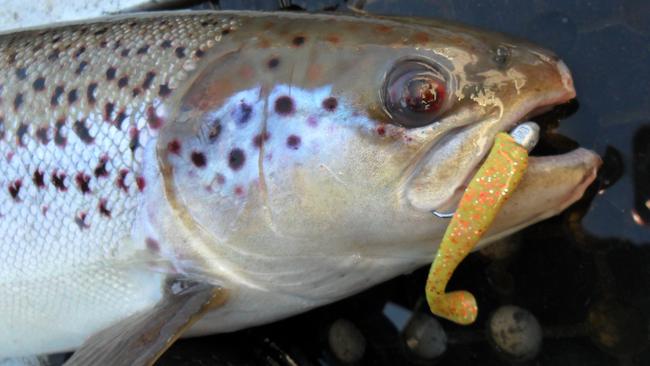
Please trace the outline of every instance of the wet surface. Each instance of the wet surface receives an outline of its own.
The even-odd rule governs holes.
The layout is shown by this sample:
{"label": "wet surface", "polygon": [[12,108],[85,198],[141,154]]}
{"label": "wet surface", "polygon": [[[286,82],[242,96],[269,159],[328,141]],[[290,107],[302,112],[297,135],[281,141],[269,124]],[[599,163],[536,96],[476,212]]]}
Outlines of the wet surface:
{"label": "wet surface", "polygon": [[[519,36],[556,51],[572,70],[579,100],[535,119],[542,124],[543,136],[534,154],[565,152],[579,145],[597,151],[605,161],[598,178],[583,199],[558,216],[528,228],[518,234],[468,258],[456,271],[449,288],[465,288],[476,295],[480,309],[476,324],[464,328],[429,316],[423,294],[427,268],[402,276],[343,301],[276,323],[235,333],[178,341],[161,359],[158,365],[260,365],[429,365],[495,365],[510,364],[539,365],[650,365],[650,170],[650,4],[640,0],[587,0],[513,2],[505,0],[471,1],[467,0],[349,1],[226,1],[216,2],[190,2],[196,8],[275,10],[282,8],[349,12],[352,6],[370,13],[445,18]],[[523,330],[531,318],[541,326],[541,348],[529,357],[522,358],[504,351],[490,335],[489,316],[506,305],[515,305],[525,310],[525,317],[512,314],[513,325],[509,334],[497,334],[499,340],[531,333]]]}
{"label": "wet surface", "polygon": [[[469,289],[479,300],[480,312],[476,324],[465,328],[429,316],[423,296],[426,268],[376,287],[350,299],[277,323],[241,332],[178,342],[160,361],[159,365],[248,364],[301,365],[393,365],[397,364],[482,365],[520,364],[551,365],[650,365],[648,344],[650,321],[650,118],[650,6],[641,1],[539,1],[531,2],[442,0],[424,1],[291,2],[293,9],[349,11],[350,5],[370,13],[445,18],[519,36],[556,51],[573,72],[579,100],[535,119],[543,126],[542,140],[533,154],[549,154],[567,151],[579,145],[597,151],[605,160],[600,175],[583,199],[559,216],[533,226],[483,252],[472,255],[459,267],[449,287]],[[501,314],[511,304],[521,307],[542,327],[540,350],[523,324],[515,323],[506,334],[488,325],[491,313]],[[247,1],[221,1],[222,9],[278,9],[277,2]],[[510,353],[498,345],[505,339],[516,346]],[[529,345],[530,354],[521,358],[522,344]],[[341,322],[349,327],[333,332]]]}

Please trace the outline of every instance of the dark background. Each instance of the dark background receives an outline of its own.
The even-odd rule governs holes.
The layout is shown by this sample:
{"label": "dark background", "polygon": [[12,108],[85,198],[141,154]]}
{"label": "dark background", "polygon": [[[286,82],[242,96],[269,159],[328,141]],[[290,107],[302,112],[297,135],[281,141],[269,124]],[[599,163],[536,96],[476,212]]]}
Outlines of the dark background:
{"label": "dark background", "polygon": [[[581,146],[597,151],[605,161],[598,178],[583,199],[559,216],[533,226],[483,252],[471,255],[457,271],[449,288],[465,288],[476,295],[481,310],[476,324],[465,328],[429,316],[422,294],[427,268],[382,284],[354,297],[280,322],[231,334],[180,340],[161,359],[158,365],[297,365],[491,365],[512,364],[535,365],[650,365],[650,226],[650,22],[650,2],[639,0],[531,0],[527,1],[477,0],[277,1],[181,1],[166,8],[225,9],[350,12],[352,7],[370,13],[445,18],[528,39],[557,52],[572,70],[578,95],[577,100],[536,119],[543,127],[542,141],[532,154],[559,153]],[[541,325],[543,337],[540,353],[522,362],[495,347],[489,335],[488,318],[494,310],[511,303],[529,311]],[[430,356],[436,348],[445,350],[437,357]],[[419,348],[405,340],[418,340]]]}

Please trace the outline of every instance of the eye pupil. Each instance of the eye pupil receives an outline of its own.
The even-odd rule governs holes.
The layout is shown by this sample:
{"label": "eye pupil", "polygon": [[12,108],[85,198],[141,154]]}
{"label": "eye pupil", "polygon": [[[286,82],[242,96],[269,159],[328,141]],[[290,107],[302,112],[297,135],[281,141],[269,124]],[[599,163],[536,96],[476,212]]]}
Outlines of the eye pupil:
{"label": "eye pupil", "polygon": [[432,79],[428,78],[417,78],[409,81],[403,93],[404,106],[417,113],[436,113],[440,108],[444,99],[444,86]]}
{"label": "eye pupil", "polygon": [[435,122],[437,117],[449,107],[446,99],[449,76],[445,69],[434,64],[419,60],[405,60],[395,65],[387,76],[383,93],[384,106],[393,123],[409,128],[421,127]]}

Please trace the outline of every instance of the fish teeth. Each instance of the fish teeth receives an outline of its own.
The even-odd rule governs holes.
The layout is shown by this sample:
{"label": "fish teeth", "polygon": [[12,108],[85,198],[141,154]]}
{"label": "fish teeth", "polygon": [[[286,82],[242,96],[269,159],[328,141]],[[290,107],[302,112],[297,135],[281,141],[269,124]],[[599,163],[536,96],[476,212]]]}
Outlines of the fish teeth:
{"label": "fish teeth", "polygon": [[510,134],[517,143],[525,148],[530,152],[536,145],[539,140],[539,136],[540,128],[536,123],[531,121],[527,121],[516,126],[510,133]]}

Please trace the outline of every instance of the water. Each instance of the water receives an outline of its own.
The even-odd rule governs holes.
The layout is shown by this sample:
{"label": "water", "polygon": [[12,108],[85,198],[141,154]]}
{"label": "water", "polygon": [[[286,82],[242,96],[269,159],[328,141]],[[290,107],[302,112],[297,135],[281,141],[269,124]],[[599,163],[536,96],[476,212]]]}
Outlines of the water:
{"label": "water", "polygon": [[[496,348],[486,325],[491,313],[503,305],[514,304],[530,312],[541,326],[543,338],[540,352],[532,359],[518,364],[543,365],[650,365],[650,175],[650,3],[640,0],[545,0],[523,1],[493,0],[381,0],[348,2],[370,13],[445,18],[519,36],[556,51],[572,70],[579,100],[537,119],[546,126],[537,153],[564,152],[578,145],[597,151],[605,161],[598,178],[583,199],[560,215],[531,227],[484,252],[471,255],[456,272],[450,287],[468,289],[478,297],[481,311],[475,325],[463,328],[441,320],[444,338],[426,315],[422,294],[426,268],[376,287],[352,298],[275,324],[235,333],[180,341],[159,361],[160,365],[200,365],[205,364],[336,365],[349,364],[372,365],[498,365],[515,363],[514,358]],[[191,2],[193,7],[206,8],[276,10],[282,5],[296,9],[349,11],[347,3],[335,0],[301,1],[222,0],[218,2]],[[407,336],[410,321],[426,336],[419,339]],[[428,353],[421,351],[429,344]]]}

